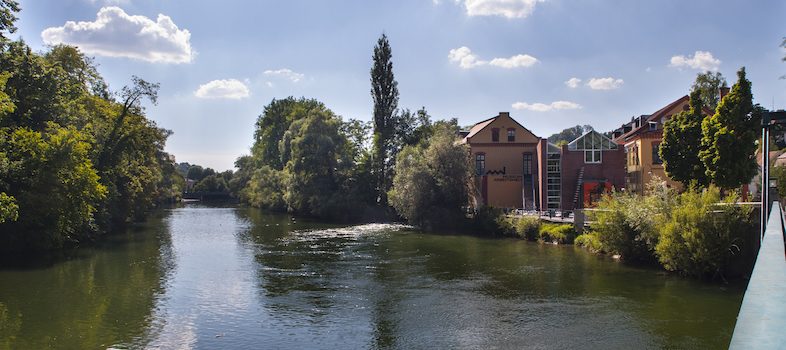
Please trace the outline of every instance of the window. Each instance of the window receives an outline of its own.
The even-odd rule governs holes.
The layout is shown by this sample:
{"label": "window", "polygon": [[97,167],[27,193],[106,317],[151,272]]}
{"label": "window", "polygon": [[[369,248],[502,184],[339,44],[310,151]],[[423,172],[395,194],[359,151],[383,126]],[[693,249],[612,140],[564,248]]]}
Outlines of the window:
{"label": "window", "polygon": [[511,128],[507,129],[507,141],[510,142],[514,142],[515,140],[515,129]]}
{"label": "window", "polygon": [[656,142],[652,144],[652,164],[656,165],[659,164],[663,164],[663,162],[661,158],[660,157],[659,152],[660,142]]}
{"label": "window", "polygon": [[499,142],[500,133],[500,129],[496,128],[493,128],[492,131],[492,142]]}
{"label": "window", "polygon": [[476,175],[483,175],[485,171],[485,154],[476,154],[475,165],[476,171]]}
{"label": "window", "polygon": [[602,152],[599,150],[585,150],[585,163],[601,163],[602,161]]}
{"label": "window", "polygon": [[524,153],[523,156],[523,175],[531,175],[532,173],[532,154],[530,153]]}
{"label": "window", "polygon": [[654,131],[657,130],[657,122],[649,122],[649,129],[650,131]]}

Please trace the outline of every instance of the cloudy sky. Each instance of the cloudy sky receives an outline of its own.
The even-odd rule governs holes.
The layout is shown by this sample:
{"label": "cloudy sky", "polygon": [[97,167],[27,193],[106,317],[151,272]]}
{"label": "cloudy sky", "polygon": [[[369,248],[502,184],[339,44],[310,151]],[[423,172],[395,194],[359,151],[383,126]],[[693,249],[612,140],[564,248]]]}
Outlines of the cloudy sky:
{"label": "cloudy sky", "polygon": [[687,92],[698,71],[719,70],[733,84],[737,68],[746,65],[756,101],[767,107],[786,108],[786,80],[777,79],[786,73],[785,51],[778,47],[786,33],[786,2],[773,0],[756,1],[684,0],[642,1],[608,0],[470,0],[323,1],[313,0],[264,1],[236,0],[210,1],[165,0],[22,0],[18,35],[36,50],[44,50],[48,44],[75,44],[94,59],[113,90],[118,90],[135,75],[161,84],[158,106],[148,106],[148,116],[174,132],[166,148],[180,160],[224,170],[231,168],[235,157],[249,152],[256,118],[272,99],[290,96],[317,98],[342,117],[369,120],[372,112],[369,77],[373,45],[382,32],[389,36],[394,56],[394,69],[401,94],[400,107],[416,109],[424,105],[435,119],[457,118],[465,126],[505,110],[542,138],[575,124],[590,124],[600,130],[610,130],[635,115],[651,113]]}

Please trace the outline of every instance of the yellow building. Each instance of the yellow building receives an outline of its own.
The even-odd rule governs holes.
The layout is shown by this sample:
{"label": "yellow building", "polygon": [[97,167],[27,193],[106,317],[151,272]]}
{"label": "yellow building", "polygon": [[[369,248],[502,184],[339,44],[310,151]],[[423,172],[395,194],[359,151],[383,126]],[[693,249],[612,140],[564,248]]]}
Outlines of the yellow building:
{"label": "yellow building", "polygon": [[[663,137],[663,126],[673,115],[689,109],[689,96],[685,95],[650,115],[635,117],[629,122],[613,132],[613,141],[624,147],[626,155],[626,189],[635,193],[643,194],[646,185],[656,176],[665,181],[669,187],[681,188],[681,183],[671,180],[666,174],[659,153],[659,147]],[[708,115],[713,112],[705,107],[704,113]]]}
{"label": "yellow building", "polygon": [[461,142],[469,146],[475,169],[475,199],[477,203],[502,208],[514,208],[541,209],[546,199],[541,193],[539,184],[543,181],[545,170],[546,140],[540,138],[511,118],[508,112],[502,112],[497,116],[477,123],[464,133]]}

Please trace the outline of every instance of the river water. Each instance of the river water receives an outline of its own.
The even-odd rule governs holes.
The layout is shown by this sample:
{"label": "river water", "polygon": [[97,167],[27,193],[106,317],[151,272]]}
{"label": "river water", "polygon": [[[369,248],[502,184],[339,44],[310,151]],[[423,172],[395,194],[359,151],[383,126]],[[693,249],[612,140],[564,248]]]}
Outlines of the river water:
{"label": "river water", "polygon": [[469,236],[416,233],[403,226],[374,224],[345,227],[322,224],[243,208],[219,208],[191,205],[164,212],[140,226],[51,263],[0,269],[0,349],[105,349],[109,348],[200,349],[362,349],[366,348],[429,349],[595,349],[716,349],[727,348],[742,298],[743,286],[709,284],[667,275],[655,270],[628,267],[570,246],[540,245],[512,239],[487,239]]}

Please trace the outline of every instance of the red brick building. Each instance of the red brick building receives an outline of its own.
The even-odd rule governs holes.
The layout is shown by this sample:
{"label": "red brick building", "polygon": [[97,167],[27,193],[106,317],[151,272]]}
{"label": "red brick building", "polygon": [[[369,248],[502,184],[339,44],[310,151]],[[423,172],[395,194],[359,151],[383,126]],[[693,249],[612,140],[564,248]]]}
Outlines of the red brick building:
{"label": "red brick building", "polygon": [[561,181],[561,202],[559,207],[563,210],[571,210],[590,207],[594,206],[604,192],[608,192],[614,189],[619,190],[625,187],[626,163],[624,148],[603,135],[595,131],[589,131],[569,144],[563,145],[560,151]]}

